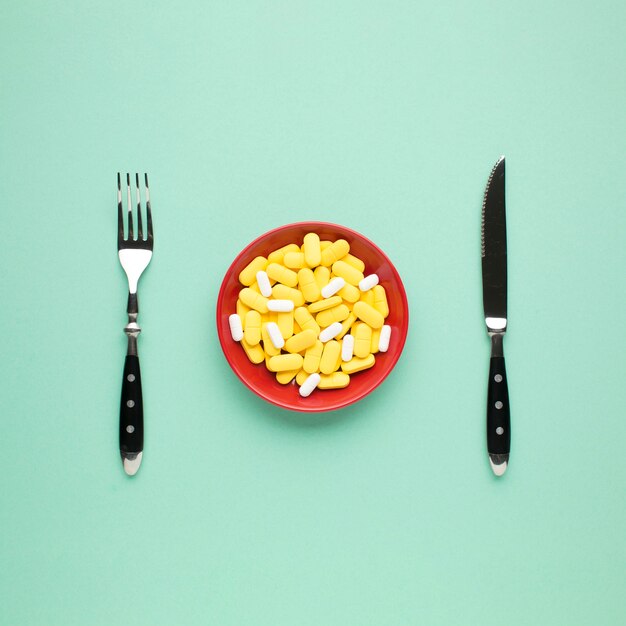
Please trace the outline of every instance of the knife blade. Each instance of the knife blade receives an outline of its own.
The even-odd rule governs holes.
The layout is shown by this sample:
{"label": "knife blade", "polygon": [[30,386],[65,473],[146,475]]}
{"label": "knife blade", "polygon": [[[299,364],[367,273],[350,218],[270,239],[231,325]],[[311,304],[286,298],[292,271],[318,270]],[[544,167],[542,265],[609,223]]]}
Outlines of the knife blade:
{"label": "knife blade", "polygon": [[482,209],[481,244],[483,294],[484,315],[488,334],[491,339],[491,355],[489,373],[487,401],[487,448],[491,468],[496,476],[503,476],[509,463],[511,433],[509,397],[503,348],[503,338],[507,328],[507,254],[505,188],[505,157],[501,156],[491,171],[485,190]]}

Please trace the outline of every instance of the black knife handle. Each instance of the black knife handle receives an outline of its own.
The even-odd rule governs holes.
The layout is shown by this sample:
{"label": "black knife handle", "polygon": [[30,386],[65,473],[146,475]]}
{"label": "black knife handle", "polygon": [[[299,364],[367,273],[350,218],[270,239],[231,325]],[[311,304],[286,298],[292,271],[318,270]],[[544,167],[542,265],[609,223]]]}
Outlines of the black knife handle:
{"label": "black knife handle", "polygon": [[511,430],[510,421],[510,409],[508,389],[504,356],[491,356],[488,385],[487,424],[487,438],[488,454],[493,455],[508,455],[510,451]]}
{"label": "black knife handle", "polygon": [[119,438],[120,449],[121,453],[138,453],[143,451],[143,439],[144,435],[142,393],[140,368],[138,355],[126,355],[124,368],[121,398]]}

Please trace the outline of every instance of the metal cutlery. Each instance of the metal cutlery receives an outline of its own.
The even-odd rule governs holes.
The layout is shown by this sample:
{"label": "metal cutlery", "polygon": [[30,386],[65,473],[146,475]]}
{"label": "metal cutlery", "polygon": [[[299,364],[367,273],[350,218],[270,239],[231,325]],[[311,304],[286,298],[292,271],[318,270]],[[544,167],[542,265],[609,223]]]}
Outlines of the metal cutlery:
{"label": "metal cutlery", "polygon": [[130,175],[126,174],[127,202],[127,235],[125,236],[121,178],[118,172],[117,179],[118,222],[118,254],[120,262],[127,276],[129,293],[127,306],[128,322],[123,330],[129,339],[124,367],[121,398],[119,436],[120,452],[124,469],[127,474],[133,476],[138,470],[142,461],[144,428],[143,423],[143,408],[140,367],[137,349],[137,339],[141,331],[137,321],[138,310],[137,289],[139,278],[151,260],[153,248],[153,231],[148,177],[145,173],[145,195],[147,230],[145,240],[143,231],[139,174],[135,176],[136,190],[136,208],[137,238],[135,239],[133,223],[133,203],[131,189]]}
{"label": "metal cutlery", "polygon": [[503,155],[494,166],[488,180],[484,195],[482,210],[481,246],[484,315],[488,334],[491,339],[491,356],[489,374],[487,404],[487,445],[490,464],[495,475],[500,476],[504,474],[509,462],[511,431],[509,397],[503,349],[503,338],[507,328],[507,255],[505,189],[505,159]]}

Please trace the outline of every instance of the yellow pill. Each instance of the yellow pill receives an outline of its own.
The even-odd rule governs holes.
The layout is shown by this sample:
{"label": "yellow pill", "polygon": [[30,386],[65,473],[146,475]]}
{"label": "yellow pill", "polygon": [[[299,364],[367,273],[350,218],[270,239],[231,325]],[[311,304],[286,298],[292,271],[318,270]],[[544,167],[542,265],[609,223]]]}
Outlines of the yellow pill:
{"label": "yellow pill", "polygon": [[321,254],[321,265],[328,267],[349,253],[350,249],[349,243],[343,239],[339,239],[323,250]]}
{"label": "yellow pill", "polygon": [[251,310],[246,314],[245,323],[244,338],[248,345],[253,346],[257,345],[261,340],[261,314],[255,310]]}
{"label": "yellow pill", "polygon": [[372,306],[362,301],[360,301],[354,304],[353,311],[357,318],[369,325],[373,329],[381,328],[384,323],[384,319],[380,312],[379,312]]}
{"label": "yellow pill", "polygon": [[289,287],[296,287],[297,283],[297,273],[277,263],[271,263],[266,267],[266,272],[270,278]]}
{"label": "yellow pill", "polygon": [[287,267],[293,269],[299,269],[305,267],[304,253],[297,251],[299,252],[287,252],[284,256],[283,264]]}
{"label": "yellow pill", "polygon": [[297,373],[296,378],[296,382],[298,385],[302,385],[309,375],[303,368],[302,370],[301,370]]}
{"label": "yellow pill", "polygon": [[338,293],[341,297],[349,303],[353,303],[357,302],[360,298],[361,293],[357,286],[347,283]]}
{"label": "yellow pill", "polygon": [[372,330],[367,324],[361,323],[358,323],[355,328],[353,334],[355,338],[354,349],[354,355],[359,358],[365,358],[370,353]]}
{"label": "yellow pill", "polygon": [[298,275],[298,279],[300,290],[304,298],[308,302],[314,302],[320,299],[321,295],[320,289],[316,281],[312,270],[308,268],[299,269]]}
{"label": "yellow pill", "polygon": [[261,293],[257,283],[255,281],[249,288],[253,290],[253,291],[257,293]]}
{"label": "yellow pill", "polygon": [[374,292],[373,290],[369,290],[367,291],[362,293],[360,299],[361,301],[366,303],[373,307],[374,305]]}
{"label": "yellow pill", "polygon": [[239,281],[245,286],[251,286],[256,280],[256,273],[266,269],[269,260],[262,256],[257,256],[239,273]]}
{"label": "yellow pill", "polygon": [[356,257],[349,253],[345,255],[342,259],[345,262],[349,264],[359,271],[364,273],[365,267],[365,263],[360,259]]}
{"label": "yellow pill", "polygon": [[314,276],[320,290],[328,284],[330,280],[330,270],[328,267],[320,266],[314,270]]}
{"label": "yellow pill", "polygon": [[320,332],[320,328],[315,320],[306,307],[298,307],[294,312],[294,317],[296,321],[302,330],[313,329],[317,336]]}
{"label": "yellow pill", "polygon": [[241,290],[239,294],[239,297],[243,304],[252,309],[254,309],[260,313],[268,313],[267,300],[268,299],[248,287]]}
{"label": "yellow pill", "polygon": [[284,354],[272,357],[269,360],[268,367],[270,371],[277,372],[292,370],[298,371],[302,368],[303,358],[300,354]]}
{"label": "yellow pill", "polygon": [[335,372],[329,375],[321,375],[320,379],[320,383],[318,385],[318,389],[335,389],[344,388],[348,386],[350,381],[349,375],[343,372]]}
{"label": "yellow pill", "polygon": [[389,309],[385,290],[383,286],[379,284],[373,288],[373,305],[380,314],[385,318],[389,315]]}
{"label": "yellow pill", "polygon": [[381,329],[374,329],[371,334],[371,338],[370,351],[373,354],[378,353],[379,349],[379,344]]}
{"label": "yellow pill", "polygon": [[282,352],[280,349],[275,347],[270,338],[269,334],[267,330],[267,323],[263,322],[261,329],[261,335],[263,344],[263,348],[266,355],[270,357],[278,355]]}
{"label": "yellow pill", "polygon": [[341,342],[334,340],[329,340],[324,346],[322,356],[320,362],[320,370],[322,374],[330,374],[338,369],[341,363]]}
{"label": "yellow pill", "polygon": [[341,368],[344,372],[348,374],[352,374],[371,368],[375,363],[375,358],[373,354],[370,354],[364,358],[360,358],[354,357],[349,361],[341,364]]}
{"label": "yellow pill", "polygon": [[246,314],[250,309],[250,307],[246,306],[239,298],[237,301],[236,307],[236,311],[243,323]]}
{"label": "yellow pill", "polygon": [[326,327],[335,322],[341,322],[349,317],[350,311],[346,305],[340,303],[340,305],[324,310],[317,314],[316,319],[317,324],[322,328]]}
{"label": "yellow pill", "polygon": [[284,259],[285,254],[289,252],[299,252],[300,248],[295,244],[292,243],[282,247],[270,253],[267,258],[268,263],[275,263],[282,264]]}
{"label": "yellow pill", "polygon": [[282,300],[290,300],[294,302],[294,307],[302,306],[304,303],[304,296],[300,290],[281,284],[276,284],[272,289],[272,298]]}
{"label": "yellow pill", "polygon": [[244,339],[240,342],[243,347],[246,354],[251,362],[255,364],[261,364],[265,358],[265,354],[260,344],[253,346],[249,345]]}
{"label": "yellow pill", "polygon": [[324,346],[319,340],[316,340],[314,344],[306,350],[304,358],[303,367],[304,371],[308,373],[314,373],[319,371],[321,357],[323,352]]}
{"label": "yellow pill", "polygon": [[354,286],[358,286],[359,283],[364,277],[363,273],[358,270],[344,261],[339,260],[332,264],[332,272],[333,274],[342,278],[348,283]]}
{"label": "yellow pill", "polygon": [[348,317],[342,322],[342,328],[340,332],[336,338],[339,339],[343,338],[346,333],[350,330],[353,324],[356,320],[356,316],[351,312]]}
{"label": "yellow pill", "polygon": [[289,370],[285,371],[281,371],[276,373],[276,381],[283,385],[289,384],[300,370]]}
{"label": "yellow pill", "polygon": [[317,267],[321,261],[321,249],[319,236],[315,233],[309,233],[304,236],[303,243],[303,251],[306,264],[311,268]]}
{"label": "yellow pill", "polygon": [[322,240],[321,242],[320,240],[320,245],[321,251],[325,250],[325,249],[331,245],[332,245],[333,242],[329,240]]}
{"label": "yellow pill", "polygon": [[341,296],[333,296],[330,298],[324,299],[311,304],[307,307],[310,313],[316,313],[342,304],[342,300]]}
{"label": "yellow pill", "polygon": [[294,353],[298,353],[314,345],[317,339],[317,336],[314,330],[304,330],[288,339],[285,343],[284,348],[287,352]]}
{"label": "yellow pill", "polygon": [[293,335],[294,325],[294,318],[293,311],[286,312],[277,312],[276,322],[281,332],[282,336],[285,340],[289,338]]}

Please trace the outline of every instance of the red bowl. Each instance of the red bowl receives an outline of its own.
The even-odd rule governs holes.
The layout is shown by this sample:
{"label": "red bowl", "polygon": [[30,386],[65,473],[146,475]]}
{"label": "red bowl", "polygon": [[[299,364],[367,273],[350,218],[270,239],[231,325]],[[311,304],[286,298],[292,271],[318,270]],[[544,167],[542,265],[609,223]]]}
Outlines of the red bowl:
{"label": "red bowl", "polygon": [[[387,256],[372,242],[361,234],[343,226],[322,222],[300,222],[279,227],[266,233],[255,240],[240,252],[227,271],[219,292],[217,304],[217,328],[219,340],[226,359],[235,373],[248,388],[265,400],[278,406],[295,411],[310,412],[331,411],[345,407],[361,399],[374,390],[389,375],[399,358],[406,340],[409,316],[407,297],[399,274]],[[350,384],[344,389],[314,391],[308,398],[302,398],[295,383],[281,386],[263,364],[255,365],[249,361],[241,345],[233,341],[230,333],[228,317],[235,312],[239,291],[243,288],[238,279],[239,273],[255,256],[266,256],[272,251],[290,243],[301,244],[304,236],[307,232],[316,232],[322,240],[346,239],[350,245],[350,252],[364,261],[366,266],[365,274],[376,273],[386,291],[390,313],[385,322],[392,327],[390,347],[386,353],[377,355],[375,366],[351,376]]]}

